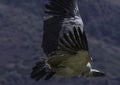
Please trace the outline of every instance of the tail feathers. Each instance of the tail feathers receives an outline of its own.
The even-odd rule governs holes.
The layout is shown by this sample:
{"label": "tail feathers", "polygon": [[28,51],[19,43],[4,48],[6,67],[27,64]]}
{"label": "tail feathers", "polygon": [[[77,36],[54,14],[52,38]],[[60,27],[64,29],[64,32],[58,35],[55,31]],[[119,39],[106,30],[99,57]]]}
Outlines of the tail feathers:
{"label": "tail feathers", "polygon": [[46,4],[46,13],[54,15],[68,16],[70,16],[68,15],[72,16],[76,15],[78,12],[78,7],[76,3],[76,0],[49,0],[49,4]]}
{"label": "tail feathers", "polygon": [[31,78],[36,80],[37,81],[41,79],[43,79],[47,80],[51,78],[55,73],[56,72],[53,72],[46,64],[45,66],[45,62],[37,62],[35,67],[33,67],[33,70],[31,74]]}

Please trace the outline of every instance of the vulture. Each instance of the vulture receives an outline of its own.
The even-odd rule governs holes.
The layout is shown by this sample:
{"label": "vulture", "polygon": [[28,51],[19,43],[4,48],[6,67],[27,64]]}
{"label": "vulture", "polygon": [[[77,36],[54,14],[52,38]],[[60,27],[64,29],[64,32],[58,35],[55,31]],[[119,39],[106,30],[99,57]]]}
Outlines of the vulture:
{"label": "vulture", "polygon": [[37,62],[35,66],[33,68],[31,74],[31,78],[37,81],[41,79],[47,80],[54,76],[54,77],[58,77],[65,78],[78,76],[79,77],[104,77],[105,75],[105,73],[95,69],[93,69],[91,64],[92,58],[90,57],[88,45],[85,32],[83,28],[84,28],[83,22],[80,15],[78,7],[77,0],[48,0],[48,1],[45,5],[45,12],[43,30],[43,35],[42,46],[43,50],[47,57],[48,58],[41,58],[39,62]]}

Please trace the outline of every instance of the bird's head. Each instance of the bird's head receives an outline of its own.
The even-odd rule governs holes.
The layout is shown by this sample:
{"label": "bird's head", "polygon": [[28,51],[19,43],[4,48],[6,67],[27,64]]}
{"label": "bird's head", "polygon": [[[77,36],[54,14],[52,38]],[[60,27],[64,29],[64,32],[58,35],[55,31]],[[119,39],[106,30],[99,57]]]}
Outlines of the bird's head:
{"label": "bird's head", "polygon": [[105,77],[105,73],[101,72],[100,71],[95,69],[91,69],[89,73],[89,76],[92,77]]}
{"label": "bird's head", "polygon": [[87,66],[89,69],[89,77],[102,77],[106,76],[105,73],[102,72],[98,70],[92,68],[91,63],[88,63]]}

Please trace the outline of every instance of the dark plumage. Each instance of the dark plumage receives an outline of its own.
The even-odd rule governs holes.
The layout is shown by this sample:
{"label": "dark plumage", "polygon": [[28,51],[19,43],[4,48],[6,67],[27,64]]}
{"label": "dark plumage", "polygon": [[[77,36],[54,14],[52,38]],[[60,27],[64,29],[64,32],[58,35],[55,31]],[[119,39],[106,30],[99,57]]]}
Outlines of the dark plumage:
{"label": "dark plumage", "polygon": [[54,72],[45,64],[45,60],[44,60],[37,62],[35,66],[36,67],[33,67],[32,71],[33,70],[31,74],[31,78],[35,79],[37,81],[42,78],[46,80],[50,79],[55,73],[56,72]]}
{"label": "dark plumage", "polygon": [[83,23],[79,13],[79,11],[76,0],[48,0],[48,2],[45,6],[46,9],[45,10],[46,15],[44,19],[44,29],[42,45],[43,50],[48,58],[37,63],[33,70],[30,77],[36,80],[43,79],[47,80],[51,78],[52,76],[67,77],[77,76],[90,77],[101,77],[106,75],[98,70],[92,69],[90,62],[91,62],[91,58],[89,54],[88,44],[87,41],[86,37],[85,32],[83,29]]}
{"label": "dark plumage", "polygon": [[45,12],[51,15],[58,16],[69,17],[73,16],[73,17],[79,13],[76,5],[76,1],[74,0],[49,0],[49,4],[47,4],[45,5],[46,9]]}

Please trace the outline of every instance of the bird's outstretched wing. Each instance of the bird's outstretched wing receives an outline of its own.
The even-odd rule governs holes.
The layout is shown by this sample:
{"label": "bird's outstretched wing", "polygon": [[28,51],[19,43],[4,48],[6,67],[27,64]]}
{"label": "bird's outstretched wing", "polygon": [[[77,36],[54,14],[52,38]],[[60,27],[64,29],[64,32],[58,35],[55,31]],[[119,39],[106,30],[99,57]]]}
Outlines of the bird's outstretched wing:
{"label": "bird's outstretched wing", "polygon": [[49,4],[46,4],[46,13],[50,14],[48,15],[57,16],[70,17],[79,16],[79,12],[78,7],[76,3],[76,0],[49,0]]}
{"label": "bird's outstretched wing", "polygon": [[45,13],[46,15],[44,19],[44,23],[43,36],[42,47],[44,51],[47,55],[56,50],[57,50],[58,44],[58,40],[60,35],[64,32],[70,30],[75,26],[79,26],[82,32],[83,30],[83,23],[81,18],[79,14],[79,10],[78,8],[77,1],[75,0],[48,0],[48,2],[45,6]]}
{"label": "bird's outstretched wing", "polygon": [[64,33],[63,35],[64,36],[60,38],[59,41],[59,46],[61,50],[66,51],[70,53],[75,53],[81,50],[85,50],[88,51],[88,45],[85,33],[84,30],[82,33],[80,27],[75,27],[71,30],[73,31],[68,31],[68,33]]}

